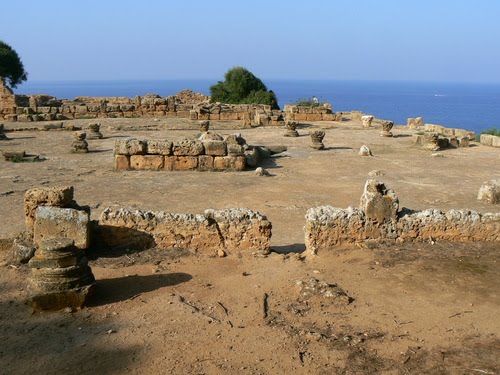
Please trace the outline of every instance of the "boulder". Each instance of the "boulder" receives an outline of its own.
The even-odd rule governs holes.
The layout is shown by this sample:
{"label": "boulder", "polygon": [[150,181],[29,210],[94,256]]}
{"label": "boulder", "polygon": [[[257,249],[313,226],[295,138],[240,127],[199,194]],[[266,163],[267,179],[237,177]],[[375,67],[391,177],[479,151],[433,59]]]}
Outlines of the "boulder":
{"label": "boulder", "polygon": [[378,224],[381,224],[385,222],[397,220],[397,216],[399,207],[399,202],[398,198],[393,190],[386,187],[383,182],[373,179],[368,179],[365,184],[364,190],[360,200],[360,209],[365,213],[366,219]]}
{"label": "boulder", "polygon": [[484,202],[492,204],[500,204],[500,180],[492,180],[488,181],[485,181],[479,190],[477,199]]}

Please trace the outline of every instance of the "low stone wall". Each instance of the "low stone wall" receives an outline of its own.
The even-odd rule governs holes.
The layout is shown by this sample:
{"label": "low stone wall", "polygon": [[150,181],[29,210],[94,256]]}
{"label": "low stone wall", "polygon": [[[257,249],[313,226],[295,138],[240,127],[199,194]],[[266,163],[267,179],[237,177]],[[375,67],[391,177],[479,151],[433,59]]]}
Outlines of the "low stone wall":
{"label": "low stone wall", "polygon": [[487,146],[495,147],[500,148],[500,137],[498,136],[487,134],[481,134],[480,137],[480,143]]}
{"label": "low stone wall", "polygon": [[284,109],[285,120],[290,121],[340,121],[342,117],[342,113],[332,113],[332,107],[330,104],[326,104],[317,106],[301,106],[297,105],[287,104]]}
{"label": "low stone wall", "polygon": [[306,214],[305,237],[306,251],[311,254],[330,249],[343,244],[354,243],[371,240],[421,241],[440,240],[464,242],[471,241],[495,241],[500,242],[500,213],[489,213],[481,214],[475,211],[465,209],[461,210],[454,209],[444,212],[435,209],[431,209],[418,212],[406,211],[397,212],[398,208],[398,201],[391,189],[386,189],[383,183],[374,180],[368,180],[361,201],[361,207],[343,209],[330,206],[323,206],[309,209]]}
{"label": "low stone wall", "polygon": [[227,254],[256,252],[265,254],[269,252],[272,226],[265,216],[257,212],[247,209],[206,210],[203,215],[197,214],[181,214],[123,209],[113,210],[107,207],[101,215],[99,223],[101,236],[108,246],[115,247],[129,246],[145,248],[155,246],[168,249],[185,249],[199,254],[223,256]]}
{"label": "low stone wall", "polygon": [[194,140],[187,139],[178,141],[129,139],[116,141],[114,151],[114,170],[157,170],[180,171],[190,170],[207,171],[240,171],[245,169],[246,161],[243,148],[234,141],[233,145],[228,139],[224,140],[220,136],[220,139]]}
{"label": "low stone wall", "polygon": [[471,141],[475,140],[475,133],[471,131],[465,129],[455,128],[449,128],[441,125],[429,124],[424,124],[424,131],[426,132],[435,133],[446,136],[451,137],[468,137]]}

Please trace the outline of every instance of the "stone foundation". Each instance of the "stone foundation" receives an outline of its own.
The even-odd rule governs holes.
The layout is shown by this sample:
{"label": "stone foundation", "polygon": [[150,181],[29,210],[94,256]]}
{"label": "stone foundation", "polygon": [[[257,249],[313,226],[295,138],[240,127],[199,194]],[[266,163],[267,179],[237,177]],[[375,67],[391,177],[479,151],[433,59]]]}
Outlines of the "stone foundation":
{"label": "stone foundation", "polygon": [[301,106],[297,105],[287,104],[284,108],[284,115],[286,121],[294,121],[298,122],[303,121],[341,121],[342,117],[342,113],[336,113],[332,112],[332,107],[330,104],[326,104],[317,106]]}
{"label": "stone foundation", "polygon": [[247,209],[206,210],[203,215],[197,214],[181,214],[123,209],[115,210],[106,208],[101,215],[99,224],[102,238],[107,245],[113,247],[129,246],[143,248],[156,246],[167,249],[185,249],[198,254],[213,255],[256,252],[267,254],[270,250],[271,232],[272,226],[265,216],[257,212]]}
{"label": "stone foundation", "polygon": [[246,160],[245,156],[232,153],[231,145],[227,141],[219,140],[208,140],[204,141],[187,139],[173,142],[168,141],[150,140],[127,139],[115,141],[114,158],[114,170],[156,170],[179,171],[193,170],[204,171],[241,171],[245,169],[246,165]]}
{"label": "stone foundation", "polygon": [[480,137],[480,143],[483,145],[500,148],[500,137],[498,136],[487,134],[481,134]]}
{"label": "stone foundation", "polygon": [[500,213],[489,213],[481,214],[475,211],[463,209],[459,210],[454,209],[444,212],[433,209],[416,212],[405,210],[397,213],[397,198],[391,190],[374,189],[370,192],[370,187],[384,187],[383,183],[367,183],[361,202],[362,208],[351,208],[343,209],[330,206],[323,206],[309,209],[306,214],[305,237],[306,251],[310,254],[315,254],[319,251],[329,250],[339,245],[362,242],[368,240],[425,241],[432,241],[441,240],[462,242],[473,241],[491,241],[500,242]]}

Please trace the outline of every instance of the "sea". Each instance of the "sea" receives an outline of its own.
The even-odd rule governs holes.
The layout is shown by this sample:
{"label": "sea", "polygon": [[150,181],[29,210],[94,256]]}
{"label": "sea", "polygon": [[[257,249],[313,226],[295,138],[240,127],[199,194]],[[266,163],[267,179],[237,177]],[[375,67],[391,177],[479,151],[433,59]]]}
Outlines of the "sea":
{"label": "sea", "polygon": [[[425,123],[439,124],[449,127],[462,128],[478,132],[493,128],[500,129],[500,83],[420,82],[390,81],[319,80],[318,80],[264,80],[267,87],[276,93],[280,107],[298,100],[315,96],[322,102],[332,103],[334,111],[344,111],[359,110],[377,117],[393,121],[397,124],[406,124],[408,117],[423,117]],[[120,80],[98,81],[29,81],[21,85],[14,91],[18,94],[48,94],[59,98],[72,99],[78,96],[124,96],[133,97],[146,94],[173,95],[180,90],[188,89],[208,95],[210,86],[218,81],[214,79],[192,80],[160,80]]]}

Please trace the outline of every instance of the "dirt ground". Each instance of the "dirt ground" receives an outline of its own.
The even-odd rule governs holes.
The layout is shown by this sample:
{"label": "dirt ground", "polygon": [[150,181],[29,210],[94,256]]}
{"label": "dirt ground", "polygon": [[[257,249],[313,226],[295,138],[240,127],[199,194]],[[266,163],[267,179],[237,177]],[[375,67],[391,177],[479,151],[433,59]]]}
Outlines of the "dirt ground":
{"label": "dirt ground", "polygon": [[[6,133],[12,140],[0,142],[1,151],[25,150],[28,154],[41,154],[48,159],[37,163],[0,162],[0,374],[234,374],[500,374],[500,245],[496,243],[468,243],[362,244],[358,246],[332,249],[315,257],[303,258],[305,213],[308,208],[328,204],[339,207],[357,206],[369,171],[380,170],[380,178],[399,195],[400,206],[414,209],[437,208],[468,208],[483,212],[498,212],[500,208],[475,200],[482,181],[500,177],[500,150],[475,144],[469,148],[445,150],[438,158],[412,144],[411,130],[396,126],[393,139],[379,137],[380,128],[364,129],[358,122],[329,122],[301,125],[298,138],[284,138],[282,128],[235,129],[238,124],[214,123],[211,130],[224,134],[239,132],[253,145],[288,145],[288,151],[265,162],[271,177],[257,177],[251,169],[243,172],[195,172],[113,171],[112,152],[114,141],[120,137],[161,138],[174,139],[198,134],[197,126],[186,120],[101,119],[104,140],[89,140],[90,154],[70,154],[71,131],[23,131]],[[177,212],[201,213],[208,208],[247,207],[265,213],[273,224],[272,252],[268,257],[234,256],[223,258],[198,257],[182,251],[151,249],[141,252],[109,252],[94,246],[87,254],[98,285],[89,306],[77,311],[35,312],[25,305],[28,268],[9,263],[9,240],[23,229],[23,193],[34,186],[74,185],[76,202],[92,207],[92,218],[97,220],[104,207],[126,207]],[[326,151],[310,149],[309,129],[324,128]],[[316,281],[324,282],[334,295],[302,293],[300,287]],[[356,152],[363,143],[371,147],[374,157],[359,157]],[[5,123],[7,129],[44,125]],[[85,127],[90,120],[77,120],[70,122]]]}

